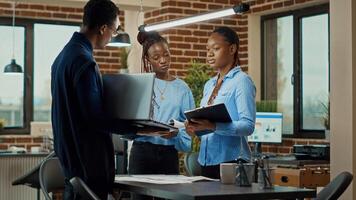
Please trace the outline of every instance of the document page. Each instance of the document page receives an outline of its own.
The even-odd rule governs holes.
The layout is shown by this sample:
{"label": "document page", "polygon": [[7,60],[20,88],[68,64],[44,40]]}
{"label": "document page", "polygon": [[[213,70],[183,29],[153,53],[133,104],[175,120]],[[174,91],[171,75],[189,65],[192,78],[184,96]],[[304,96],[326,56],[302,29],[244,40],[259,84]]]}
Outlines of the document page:
{"label": "document page", "polygon": [[117,175],[115,178],[115,182],[122,181],[140,182],[144,183],[161,184],[172,184],[191,183],[197,181],[218,181],[218,179],[213,179],[202,176],[194,176],[190,177],[182,175]]}

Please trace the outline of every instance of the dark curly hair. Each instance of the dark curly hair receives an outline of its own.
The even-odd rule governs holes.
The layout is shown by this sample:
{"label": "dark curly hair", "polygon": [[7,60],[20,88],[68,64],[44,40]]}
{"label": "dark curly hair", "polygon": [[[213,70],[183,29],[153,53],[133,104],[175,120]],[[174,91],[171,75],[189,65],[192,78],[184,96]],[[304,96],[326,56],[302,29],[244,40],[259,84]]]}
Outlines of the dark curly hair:
{"label": "dark curly hair", "polygon": [[152,68],[150,66],[147,61],[148,59],[148,51],[151,46],[157,43],[162,42],[168,45],[168,43],[166,39],[161,36],[158,32],[152,31],[148,32],[144,32],[140,31],[137,36],[137,39],[139,43],[143,46],[142,58],[143,66],[143,71],[148,72],[152,72]]}
{"label": "dark curly hair", "polygon": [[119,8],[110,0],[89,0],[85,6],[84,8],[83,21],[83,25],[88,27],[91,30],[96,29],[104,25],[108,25],[110,26],[112,25],[119,14]]}

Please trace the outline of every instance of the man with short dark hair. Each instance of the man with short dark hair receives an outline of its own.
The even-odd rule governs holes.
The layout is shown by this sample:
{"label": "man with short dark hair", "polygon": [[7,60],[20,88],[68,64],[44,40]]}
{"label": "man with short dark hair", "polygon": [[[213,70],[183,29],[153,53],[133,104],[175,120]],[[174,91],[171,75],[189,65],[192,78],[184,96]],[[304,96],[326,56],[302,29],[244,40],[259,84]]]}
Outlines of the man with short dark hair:
{"label": "man with short dark hair", "polygon": [[78,199],[73,193],[73,189],[69,182],[69,179],[76,176],[81,178],[102,200],[106,200],[109,192],[111,194],[114,178],[114,150],[109,128],[117,130],[129,132],[134,130],[126,126],[124,122],[120,121],[112,122],[106,118],[103,109],[102,81],[98,66],[93,56],[93,48],[104,48],[108,43],[112,36],[116,35],[120,24],[119,19],[119,10],[117,6],[109,0],[90,0],[84,7],[83,25],[80,31],[73,34],[71,39],[57,57],[52,66],[52,79],[51,90],[53,99],[52,104],[52,122],[54,137],[54,143],[55,151],[61,163],[66,180],[65,189],[63,198],[67,200]]}

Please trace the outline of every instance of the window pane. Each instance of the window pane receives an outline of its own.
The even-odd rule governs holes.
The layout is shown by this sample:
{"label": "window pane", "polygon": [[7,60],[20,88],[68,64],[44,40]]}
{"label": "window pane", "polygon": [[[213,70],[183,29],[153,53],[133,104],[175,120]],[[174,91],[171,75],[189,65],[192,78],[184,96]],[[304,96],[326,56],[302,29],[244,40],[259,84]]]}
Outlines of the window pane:
{"label": "window pane", "polygon": [[293,72],[293,16],[287,16],[264,21],[264,39],[265,43],[264,56],[265,71],[264,75],[265,85],[265,99],[270,100],[277,100],[277,111],[283,113],[283,134],[293,134],[293,86],[291,83],[291,79]]}
{"label": "window pane", "polygon": [[325,116],[325,109],[322,104],[328,106],[329,76],[329,50],[328,35],[329,31],[328,22],[328,14],[324,14],[315,16],[302,18],[302,67],[302,110],[303,108],[302,117],[302,128],[312,130],[321,130],[325,129],[324,124],[323,116]]}
{"label": "window pane", "polygon": [[24,78],[23,73],[18,73],[14,74],[4,73],[4,69],[6,65],[10,64],[12,57],[12,52],[14,47],[14,58],[16,59],[16,63],[20,65],[24,71],[25,35],[25,27],[15,27],[14,32],[14,44],[12,44],[13,40],[13,30],[12,26],[0,26],[0,39],[1,37],[0,47],[1,51],[0,56],[0,119],[5,119],[5,127],[23,127],[24,121]]}
{"label": "window pane", "polygon": [[51,94],[50,90],[51,78],[51,66],[54,60],[64,46],[69,40],[74,32],[79,30],[78,26],[57,25],[43,24],[35,24],[34,29],[34,117],[34,121],[51,121],[51,116],[50,112],[51,108]]}

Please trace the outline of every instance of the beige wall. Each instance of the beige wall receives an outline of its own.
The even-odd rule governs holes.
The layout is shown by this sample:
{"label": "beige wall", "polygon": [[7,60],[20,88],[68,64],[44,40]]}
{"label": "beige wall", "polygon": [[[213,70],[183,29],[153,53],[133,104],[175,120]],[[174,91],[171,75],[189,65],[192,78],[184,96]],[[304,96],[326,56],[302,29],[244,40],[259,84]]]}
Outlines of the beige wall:
{"label": "beige wall", "polygon": [[[356,81],[356,73],[355,68],[356,60],[356,21],[356,4],[351,0],[339,0],[337,1],[330,1],[330,41],[331,81],[330,95],[331,109],[331,174],[332,178],[342,171],[348,171],[355,174],[356,170],[355,164],[356,160],[355,152],[356,144],[356,139],[352,136],[355,132],[355,127],[356,121],[355,117],[356,111],[356,103],[355,99],[356,95],[356,91],[355,87]],[[356,184],[353,184],[341,198],[346,200],[355,199]]]}
{"label": "beige wall", "polygon": [[260,85],[261,87],[261,39],[260,16],[258,15],[250,14],[252,15],[248,15],[248,25],[249,23],[248,32],[248,53],[249,57],[248,61],[249,65],[248,73],[252,78],[255,84],[256,88],[256,101],[259,101],[261,98],[261,90]]}
{"label": "beige wall", "polygon": [[125,11],[125,31],[129,34],[131,42],[130,52],[128,58],[128,68],[130,73],[140,73],[141,71],[141,64],[142,46],[137,42],[138,27],[144,23],[143,17],[143,13],[138,11]]}

